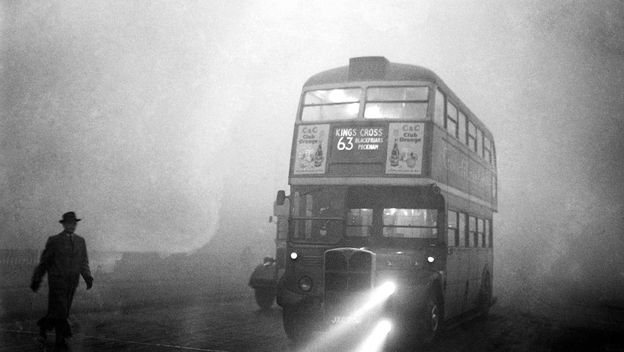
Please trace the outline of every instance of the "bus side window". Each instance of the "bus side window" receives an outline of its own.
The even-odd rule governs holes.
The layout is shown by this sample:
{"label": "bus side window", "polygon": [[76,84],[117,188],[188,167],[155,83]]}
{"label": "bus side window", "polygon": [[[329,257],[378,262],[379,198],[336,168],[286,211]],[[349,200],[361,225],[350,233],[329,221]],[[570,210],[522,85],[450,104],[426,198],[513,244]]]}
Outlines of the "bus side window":
{"label": "bus side window", "polygon": [[488,239],[488,247],[491,248],[493,247],[493,230],[491,226],[490,225],[490,220],[488,219],[486,219],[486,235]]}
{"label": "bus side window", "polygon": [[491,247],[490,227],[490,221],[489,219],[485,219],[485,230],[484,237],[485,241],[484,243],[484,247]]}
{"label": "bus side window", "polygon": [[478,127],[477,130],[477,136],[476,140],[477,148],[477,153],[479,156],[479,157],[483,158],[483,136],[482,132]]}
{"label": "bus side window", "polygon": [[434,120],[437,125],[443,128],[444,128],[444,117],[445,97],[443,93],[438,89],[436,91],[435,99],[435,103]]}
{"label": "bus side window", "polygon": [[469,216],[469,224],[468,247],[475,247],[477,246],[476,239],[477,235],[476,230],[476,218],[472,216]]}
{"label": "bus side window", "polygon": [[458,239],[458,246],[462,247],[466,247],[467,246],[466,239],[467,241],[466,232],[466,214],[464,213],[459,213],[459,219],[458,230],[459,234]]}
{"label": "bus side window", "polygon": [[466,121],[467,121],[466,117],[463,112],[459,111],[458,122],[458,137],[460,141],[464,144],[466,144]]}
{"label": "bus side window", "polygon": [[495,166],[496,166],[496,157],[495,144],[493,140],[491,143],[492,161],[492,165]]}
{"label": "bus side window", "polygon": [[492,176],[492,199],[495,200],[497,199],[497,179],[495,175],[493,173]]}
{"label": "bus side window", "polygon": [[449,134],[450,134],[454,137],[457,138],[457,114],[458,110],[457,109],[451,102],[447,100],[447,107],[446,124],[446,128]]}
{"label": "bus side window", "polygon": [[447,235],[447,242],[448,246],[458,246],[459,241],[458,237],[457,222],[457,212],[449,210],[447,220],[448,224]]}
{"label": "bus side window", "polygon": [[481,218],[477,219],[477,225],[478,238],[480,241],[481,247],[486,247],[485,236],[484,228],[484,224],[483,219],[479,219]]}
{"label": "bus side window", "polygon": [[491,143],[490,139],[484,136],[483,151],[485,160],[490,164],[493,164],[492,161]]}
{"label": "bus side window", "polygon": [[470,150],[475,151],[476,151],[476,127],[472,122],[468,121],[468,146]]}

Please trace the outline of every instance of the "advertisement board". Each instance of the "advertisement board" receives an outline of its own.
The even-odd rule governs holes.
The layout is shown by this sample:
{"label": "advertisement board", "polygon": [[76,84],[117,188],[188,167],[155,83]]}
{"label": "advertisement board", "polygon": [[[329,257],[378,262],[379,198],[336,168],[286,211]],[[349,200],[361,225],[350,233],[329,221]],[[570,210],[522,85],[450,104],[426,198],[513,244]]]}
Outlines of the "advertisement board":
{"label": "advertisement board", "polygon": [[418,175],[422,174],[423,145],[424,123],[390,123],[389,128],[386,159],[386,174],[399,174]]}
{"label": "advertisement board", "polygon": [[295,154],[294,167],[293,171],[295,175],[318,174],[322,174],[326,172],[329,129],[329,125],[325,124],[317,125],[300,125],[297,131],[297,137],[295,143]]}

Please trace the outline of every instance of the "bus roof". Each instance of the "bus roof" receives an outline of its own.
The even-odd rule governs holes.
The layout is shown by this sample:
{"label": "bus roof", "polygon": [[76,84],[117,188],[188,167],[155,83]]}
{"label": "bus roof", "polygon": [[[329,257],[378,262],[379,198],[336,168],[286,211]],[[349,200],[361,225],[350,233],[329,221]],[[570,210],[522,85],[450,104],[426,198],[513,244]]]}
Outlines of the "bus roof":
{"label": "bus roof", "polygon": [[304,87],[318,85],[355,82],[358,81],[377,81],[381,80],[388,81],[409,81],[422,80],[436,82],[440,79],[434,72],[424,67],[413,65],[394,63],[388,61],[385,57],[374,56],[368,57],[358,57],[350,59],[349,65],[321,72],[312,76],[305,82]]}
{"label": "bus roof", "polygon": [[475,123],[493,140],[493,137],[489,130],[437,75],[432,71],[424,67],[415,65],[395,63],[391,62],[386,58],[381,56],[367,56],[365,57],[357,57],[349,59],[349,65],[336,68],[321,72],[310,77],[303,85],[304,90],[308,87],[322,85],[346,84],[358,82],[375,81],[423,81],[432,82],[442,89],[443,92],[459,105],[460,109],[465,113],[469,115],[470,119]]}

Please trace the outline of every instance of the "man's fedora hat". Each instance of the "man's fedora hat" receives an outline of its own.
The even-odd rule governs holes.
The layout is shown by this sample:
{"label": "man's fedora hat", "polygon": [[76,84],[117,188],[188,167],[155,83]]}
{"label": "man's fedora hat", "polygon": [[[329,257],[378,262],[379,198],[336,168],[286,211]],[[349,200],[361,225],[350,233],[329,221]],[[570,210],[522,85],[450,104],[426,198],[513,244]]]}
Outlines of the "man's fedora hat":
{"label": "man's fedora hat", "polygon": [[71,211],[70,212],[64,213],[62,216],[62,220],[58,221],[61,223],[72,222],[77,222],[82,220],[78,218],[77,219],[75,212]]}

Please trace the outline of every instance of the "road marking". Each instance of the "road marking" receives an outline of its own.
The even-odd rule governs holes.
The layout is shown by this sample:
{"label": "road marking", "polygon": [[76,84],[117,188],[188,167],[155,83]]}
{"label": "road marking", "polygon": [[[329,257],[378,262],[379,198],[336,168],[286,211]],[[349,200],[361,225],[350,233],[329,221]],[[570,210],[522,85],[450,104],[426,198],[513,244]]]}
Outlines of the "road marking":
{"label": "road marking", "polygon": [[[175,349],[196,351],[209,352],[227,352],[229,351],[221,350],[209,349],[190,347],[174,345],[154,343],[149,343],[118,339],[105,337],[95,336],[80,334],[74,334],[74,337],[88,338],[112,342],[116,342],[130,344],[147,346],[171,348]],[[23,330],[16,330],[0,329],[0,331],[4,332],[8,332],[26,334],[37,335],[38,332]]]}

